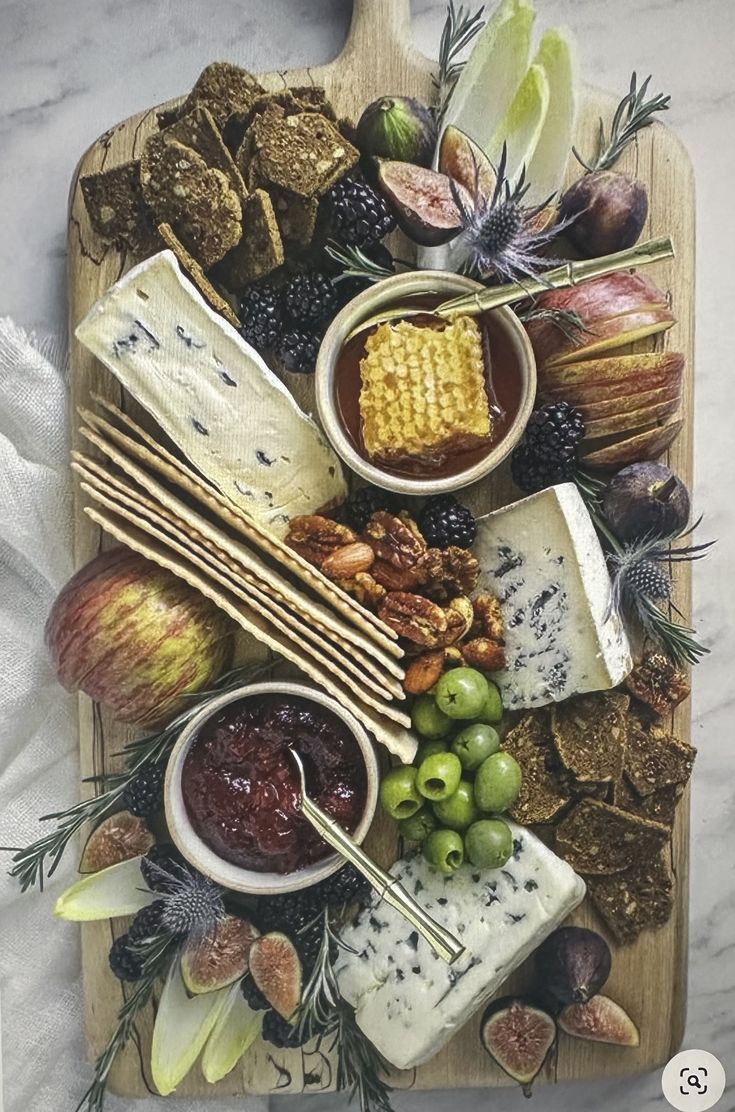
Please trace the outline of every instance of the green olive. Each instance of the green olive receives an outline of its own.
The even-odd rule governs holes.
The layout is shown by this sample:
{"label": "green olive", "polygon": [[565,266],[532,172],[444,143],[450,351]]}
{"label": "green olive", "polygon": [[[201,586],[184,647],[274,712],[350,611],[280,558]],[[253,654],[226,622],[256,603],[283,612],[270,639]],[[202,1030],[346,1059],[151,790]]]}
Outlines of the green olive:
{"label": "green olive", "polygon": [[474,786],[476,804],[481,811],[492,812],[502,812],[511,807],[517,798],[521,789],[522,777],[521,769],[518,763],[510,754],[500,751],[488,757],[477,770]]}
{"label": "green olive", "polygon": [[498,751],[500,747],[500,739],[496,730],[491,726],[481,723],[475,723],[465,727],[454,739],[451,744],[451,750],[458,756],[463,768],[468,771],[475,771],[487,757]]}
{"label": "green olive", "polygon": [[483,706],[477,715],[473,717],[476,722],[492,725],[499,723],[503,715],[503,707],[501,695],[499,690],[495,683],[486,678],[487,686],[488,690],[485,702]]}
{"label": "green olive", "polygon": [[416,787],[417,770],[411,766],[401,766],[391,769],[385,776],[380,786],[380,801],[386,812],[394,819],[406,819],[417,813],[423,805],[423,800]]}
{"label": "green olive", "polygon": [[419,765],[416,782],[416,786],[421,795],[432,801],[439,801],[447,799],[455,793],[460,782],[462,767],[459,758],[453,753],[447,751],[429,756]]}
{"label": "green olive", "polygon": [[431,810],[427,807],[423,807],[411,817],[401,820],[398,825],[400,834],[407,840],[417,842],[422,842],[437,828],[437,821]]}
{"label": "green olive", "polygon": [[494,869],[504,866],[512,855],[513,841],[510,829],[504,821],[495,819],[482,819],[472,824],[465,833],[465,852],[470,862],[477,867]]}
{"label": "green olive", "polygon": [[464,849],[461,835],[450,829],[438,829],[429,835],[423,845],[423,852],[426,859],[428,861],[443,873],[450,874],[462,865],[464,858]]}
{"label": "green olive", "polygon": [[418,746],[417,752],[412,763],[418,768],[427,757],[437,753],[442,753],[448,751],[448,745],[446,740],[436,739],[435,740],[427,741]]}
{"label": "green olive", "polygon": [[473,719],[480,713],[487,699],[488,687],[487,681],[482,673],[475,669],[464,667],[458,667],[445,672],[438,681],[435,690],[435,697],[438,708],[452,719]]}
{"label": "green olive", "polygon": [[447,799],[432,804],[434,813],[441,824],[453,830],[462,831],[480,817],[474,801],[473,784],[467,780],[461,780],[454,794]]}
{"label": "green olive", "polygon": [[442,712],[437,705],[433,696],[426,694],[417,697],[412,707],[412,723],[417,732],[424,738],[431,740],[445,738],[451,733],[453,726],[451,718]]}

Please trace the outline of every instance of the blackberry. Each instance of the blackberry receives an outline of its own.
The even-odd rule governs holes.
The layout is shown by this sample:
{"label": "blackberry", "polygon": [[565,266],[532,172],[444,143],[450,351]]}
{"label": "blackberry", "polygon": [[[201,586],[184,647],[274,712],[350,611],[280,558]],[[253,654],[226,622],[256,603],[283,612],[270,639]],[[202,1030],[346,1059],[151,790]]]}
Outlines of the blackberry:
{"label": "blackberry", "polygon": [[449,494],[435,495],[427,501],[420,514],[418,522],[420,530],[430,547],[444,549],[454,546],[469,549],[474,542],[477,532],[476,520],[470,510],[459,503],[453,495]]}
{"label": "blackberry", "polygon": [[327,197],[331,212],[332,224],[337,238],[346,245],[364,247],[376,244],[396,228],[396,222],[383,197],[367,183],[353,178],[345,177],[328,192]]}
{"label": "blackberry", "polygon": [[252,976],[248,972],[241,982],[241,991],[243,996],[250,1007],[254,1010],[266,1010],[271,1007],[266,998],[258,988]]}
{"label": "blackberry", "polygon": [[564,401],[545,405],[533,413],[526,428],[523,440],[514,450],[511,460],[511,471],[514,483],[527,493],[533,493],[553,484],[568,481],[573,478],[577,459],[578,446],[585,433],[585,428],[581,413]]}
{"label": "blackberry", "polygon": [[339,299],[337,290],[331,279],[321,272],[314,271],[295,275],[289,282],[283,292],[283,302],[288,314],[295,324],[306,329],[316,329],[335,312]]}
{"label": "blackberry", "polygon": [[[144,880],[149,889],[154,892],[167,892],[171,890],[183,864],[183,858],[177,849],[172,845],[160,845],[156,844],[150,848],[141,860],[141,872]],[[171,877],[164,875],[164,873],[173,875]]]}
{"label": "blackberry", "polygon": [[348,864],[330,877],[320,883],[316,888],[321,890],[322,899],[331,907],[338,907],[357,899],[363,899],[373,890],[369,883],[352,865]]}
{"label": "blackberry", "polygon": [[132,779],[124,791],[122,799],[123,804],[135,817],[149,818],[162,809],[163,803],[163,792],[165,769],[164,765],[151,765],[146,767]]}
{"label": "blackberry", "polygon": [[157,900],[152,903],[137,913],[129,930],[128,935],[129,943],[140,942],[151,937],[160,930],[162,923],[162,915],[164,904],[162,900]]}
{"label": "blackberry", "polygon": [[240,332],[244,339],[258,349],[268,349],[276,346],[281,336],[283,328],[283,310],[280,292],[273,285],[251,286],[243,296],[240,307],[241,328]]}
{"label": "blackberry", "polygon": [[382,510],[393,512],[396,505],[395,497],[391,493],[372,486],[364,486],[352,492],[341,508],[341,519],[357,532],[362,532],[375,512]]}
{"label": "blackberry", "polygon": [[277,355],[289,372],[305,374],[314,372],[320,341],[318,337],[312,332],[296,329],[291,329],[282,336],[277,348]]}
{"label": "blackberry", "polygon": [[114,942],[109,952],[109,963],[111,971],[120,981],[139,981],[143,975],[142,961],[129,949],[129,934],[124,934]]}
{"label": "blackberry", "polygon": [[273,1010],[268,1010],[265,1015],[263,1023],[262,1038],[278,1048],[296,1048],[302,1045],[306,1039],[299,1038],[295,1028],[285,1019]]}
{"label": "blackberry", "polygon": [[625,588],[636,595],[645,597],[654,601],[667,600],[671,598],[672,586],[670,575],[654,561],[644,559],[630,565],[624,572],[624,580]]}

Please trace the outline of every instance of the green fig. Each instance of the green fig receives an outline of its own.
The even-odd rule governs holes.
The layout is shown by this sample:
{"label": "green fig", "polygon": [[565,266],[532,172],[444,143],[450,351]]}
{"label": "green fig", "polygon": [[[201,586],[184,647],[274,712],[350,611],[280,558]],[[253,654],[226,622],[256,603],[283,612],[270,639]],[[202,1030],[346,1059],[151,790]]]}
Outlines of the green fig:
{"label": "green fig", "polygon": [[415,98],[399,96],[385,96],[375,100],[365,109],[356,127],[356,142],[361,154],[412,163],[426,167],[431,166],[436,140],[436,126],[431,112],[427,106]]}

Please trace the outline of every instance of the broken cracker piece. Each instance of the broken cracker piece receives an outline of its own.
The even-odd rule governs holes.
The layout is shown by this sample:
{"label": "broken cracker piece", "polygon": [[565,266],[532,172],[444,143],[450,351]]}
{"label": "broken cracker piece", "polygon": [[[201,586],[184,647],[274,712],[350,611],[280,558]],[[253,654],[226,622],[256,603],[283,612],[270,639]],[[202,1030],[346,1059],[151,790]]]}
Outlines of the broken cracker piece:
{"label": "broken cracker piece", "polygon": [[553,767],[556,760],[552,739],[548,713],[545,709],[526,714],[514,728],[509,731],[503,742],[503,749],[517,760],[523,772],[520,794],[509,812],[514,820],[525,825],[551,822],[571,801],[571,796],[564,787]]}
{"label": "broken cracker piece", "polygon": [[208,109],[220,128],[224,127],[233,116],[244,117],[250,112],[253,104],[265,91],[256,78],[245,69],[227,62],[214,62],[204,68],[179,111],[180,116],[185,115],[197,107],[202,106]]}
{"label": "broken cracker piece", "polygon": [[640,857],[629,870],[610,876],[585,876],[588,895],[601,918],[616,940],[623,945],[633,943],[644,929],[663,926],[669,919],[673,906],[673,879],[663,854],[659,853],[651,858]]}
{"label": "broken cracker piece", "polygon": [[628,747],[624,766],[625,776],[639,796],[645,797],[658,789],[675,784],[684,785],[690,778],[697,749],[655,727],[647,730],[631,718]]}
{"label": "broken cracker piece", "polygon": [[626,695],[614,691],[585,694],[553,706],[551,719],[554,743],[562,764],[581,782],[609,782],[618,780],[622,774],[628,730],[626,713],[629,706],[629,699]]}
{"label": "broken cracker piece", "polygon": [[224,173],[232,187],[242,201],[246,198],[248,191],[242,176],[230,152],[225,144],[220,131],[212,115],[207,108],[201,106],[179,119],[162,133],[169,139],[173,139],[197,152],[210,168],[218,169]]}
{"label": "broken cracker piece", "polygon": [[651,653],[638,664],[624,681],[625,687],[639,700],[644,703],[655,713],[661,716],[672,710],[689,696],[691,688],[687,674],[675,665],[662,653]]}
{"label": "broken cracker piece", "polygon": [[209,280],[201,267],[176,236],[170,225],[163,223],[158,228],[161,237],[164,242],[174,253],[181,267],[194,282],[203,296],[211,306],[225,318],[234,327],[239,328],[241,323],[230,304],[216,289]]}
{"label": "broken cracker piece", "polygon": [[316,198],[305,198],[285,190],[272,187],[269,191],[282,239],[299,246],[306,247],[311,243],[315,231],[320,204]]}
{"label": "broken cracker piece", "polygon": [[170,224],[177,236],[205,270],[214,265],[240,240],[242,232],[242,209],[240,200],[223,171],[209,167],[197,152],[170,137],[163,131],[148,137],[141,160],[141,180],[144,196],[160,222]]}
{"label": "broken cracker piece", "polygon": [[655,791],[644,797],[640,797],[624,778],[619,784],[614,785],[612,796],[612,801],[614,805],[628,812],[672,827],[675,820],[676,810],[684,791],[683,785],[670,785]]}
{"label": "broken cracker piece", "polygon": [[237,293],[250,284],[268,275],[284,262],[284,249],[271,199],[265,191],[258,189],[249,195],[243,206],[243,234],[241,240],[228,254],[216,269],[216,277],[227,289]]}
{"label": "broken cracker piece", "polygon": [[578,801],[556,828],[556,850],[577,871],[583,874],[606,875],[623,871],[642,859],[650,858],[668,842],[671,832],[666,825],[633,815],[607,803],[592,799]]}
{"label": "broken cracker piece", "polygon": [[80,184],[87,212],[93,229],[103,238],[121,245],[127,245],[137,257],[143,258],[159,249],[155,222],[144,197],[140,179],[140,160],[134,160],[109,169],[81,177]]}
{"label": "broken cracker piece", "polygon": [[344,138],[332,122],[320,114],[312,112],[302,112],[287,116],[277,105],[269,105],[265,112],[254,121],[248,133],[252,130],[257,156],[257,171],[270,184],[305,197],[320,197],[325,193],[359,161],[359,151]]}

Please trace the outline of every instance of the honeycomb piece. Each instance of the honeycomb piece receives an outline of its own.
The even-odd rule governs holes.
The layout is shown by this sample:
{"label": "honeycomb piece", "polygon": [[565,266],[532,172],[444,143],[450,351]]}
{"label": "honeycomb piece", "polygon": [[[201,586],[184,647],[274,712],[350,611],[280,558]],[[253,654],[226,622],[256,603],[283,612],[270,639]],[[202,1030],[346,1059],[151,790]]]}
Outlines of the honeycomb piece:
{"label": "honeycomb piece", "polygon": [[365,355],[361,361],[362,384],[360,398],[364,445],[369,458],[388,462],[409,458],[439,464],[449,455],[480,446],[488,441],[492,428],[486,385],[481,334],[477,323],[470,317],[458,317],[442,328],[418,327],[406,321],[381,325],[367,338]]}

